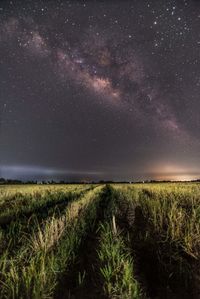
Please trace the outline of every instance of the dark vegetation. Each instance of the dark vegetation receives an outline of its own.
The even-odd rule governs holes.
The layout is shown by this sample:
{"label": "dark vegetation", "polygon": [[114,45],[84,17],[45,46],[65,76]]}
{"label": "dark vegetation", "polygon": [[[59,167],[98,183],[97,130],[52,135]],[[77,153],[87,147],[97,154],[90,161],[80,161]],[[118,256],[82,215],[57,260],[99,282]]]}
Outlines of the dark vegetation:
{"label": "dark vegetation", "polygon": [[200,208],[200,188],[198,184],[152,184],[147,185],[141,184],[134,187],[130,185],[80,185],[75,191],[69,186],[63,191],[48,190],[43,193],[39,191],[31,194],[15,193],[10,195],[2,196],[0,203],[1,210],[0,217],[0,298],[29,298],[34,299],[51,298],[60,299],[69,298],[78,299],[91,298],[108,299],[114,298],[129,299],[148,298],[152,299],[163,298],[176,299],[187,298],[198,299],[200,295],[199,281],[200,277]]}

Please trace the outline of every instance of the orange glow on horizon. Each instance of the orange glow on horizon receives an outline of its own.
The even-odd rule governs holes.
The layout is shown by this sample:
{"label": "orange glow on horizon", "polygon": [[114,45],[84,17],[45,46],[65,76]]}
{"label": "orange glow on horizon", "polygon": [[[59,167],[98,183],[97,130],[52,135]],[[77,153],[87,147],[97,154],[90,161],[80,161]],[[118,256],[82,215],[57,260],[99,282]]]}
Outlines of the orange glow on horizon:
{"label": "orange glow on horizon", "polygon": [[165,164],[163,165],[162,164],[152,167],[150,172],[153,179],[158,180],[162,180],[181,181],[189,181],[193,180],[200,179],[200,170],[197,168],[189,168],[189,167],[169,164]]}

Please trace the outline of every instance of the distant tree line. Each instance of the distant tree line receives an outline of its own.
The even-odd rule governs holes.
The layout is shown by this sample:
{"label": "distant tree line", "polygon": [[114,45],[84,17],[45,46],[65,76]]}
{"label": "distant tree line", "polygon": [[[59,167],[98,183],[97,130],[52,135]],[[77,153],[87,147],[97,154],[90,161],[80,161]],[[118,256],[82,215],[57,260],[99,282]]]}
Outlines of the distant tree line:
{"label": "distant tree line", "polygon": [[[171,183],[180,182],[178,181],[163,180],[161,181],[154,180],[136,181],[117,181],[117,182],[110,180],[91,181],[90,180],[76,181],[63,181],[65,180],[55,181],[54,180],[46,181],[42,180],[44,181],[31,180],[25,181],[13,179],[8,179],[0,178],[0,185],[7,184],[43,184],[47,185],[52,184],[110,184],[114,183],[121,184],[129,184],[133,183],[137,184],[146,183]],[[196,179],[198,180],[192,180],[189,182],[200,182],[200,179]]]}

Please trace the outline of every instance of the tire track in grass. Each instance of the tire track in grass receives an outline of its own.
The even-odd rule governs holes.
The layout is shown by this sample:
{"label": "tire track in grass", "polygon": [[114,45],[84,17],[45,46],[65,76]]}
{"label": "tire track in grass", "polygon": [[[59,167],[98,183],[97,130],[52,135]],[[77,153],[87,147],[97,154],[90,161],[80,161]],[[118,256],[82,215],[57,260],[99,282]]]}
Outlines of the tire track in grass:
{"label": "tire track in grass", "polygon": [[0,225],[2,228],[6,228],[10,223],[21,218],[23,219],[24,217],[28,218],[33,214],[38,214],[46,212],[49,209],[56,206],[62,205],[71,201],[79,198],[84,195],[84,193],[88,191],[94,187],[91,187],[84,190],[73,192],[72,191],[66,192],[57,192],[54,194],[48,193],[44,196],[38,198],[40,199],[36,200],[35,200],[29,203],[27,199],[26,200],[26,205],[23,205],[23,202],[18,206],[14,209],[9,210],[11,209],[6,210],[1,214],[0,215]]}
{"label": "tire track in grass", "polygon": [[[186,257],[183,256],[183,252],[178,250],[178,248],[175,243],[169,243],[165,235],[165,239],[158,234],[152,222],[153,218],[148,207],[153,209],[152,194],[148,194],[145,191],[145,199],[140,197],[134,201],[128,199],[127,194],[122,191],[119,195],[120,210],[118,223],[125,223],[126,229],[129,233],[132,251],[134,257],[136,262],[136,274],[138,275],[139,279],[149,298],[184,299],[195,298],[192,294],[184,280],[184,275],[188,275],[189,268],[187,269],[188,262]],[[182,259],[182,267],[186,267],[184,273],[184,268],[180,269],[180,262]],[[178,254],[175,261],[173,256],[176,252]],[[124,200],[120,201],[120,196]],[[123,224],[121,228],[122,230],[124,228]],[[143,195],[142,191],[139,195]],[[166,235],[166,231],[162,232]]]}
{"label": "tire track in grass", "polygon": [[[74,299],[91,299],[96,298],[103,299],[106,297],[102,293],[102,287],[100,282],[99,277],[96,272],[99,266],[97,262],[98,257],[97,254],[97,249],[99,245],[98,233],[93,231],[89,232],[84,240],[80,246],[78,253],[78,261],[75,261],[75,264],[69,270],[70,273],[66,274],[62,278],[54,298],[59,299],[67,299],[65,298]],[[65,287],[67,283],[67,288]]]}
{"label": "tire track in grass", "polygon": [[[1,193],[0,196],[0,220],[5,214],[9,214],[9,213],[14,215],[21,212],[22,210],[25,211],[32,205],[35,206],[39,205],[40,203],[44,204],[46,202],[50,202],[59,198],[57,197],[64,197],[64,196],[69,194],[70,193],[77,193],[88,189],[88,187],[84,186],[84,188],[82,187],[72,189],[68,187],[67,186],[65,190],[61,189],[62,190],[56,189],[58,190],[51,189],[47,190],[43,189],[33,192],[25,193],[17,191],[14,193],[9,195],[9,192],[6,196],[2,195],[2,199],[1,197]],[[18,188],[22,188],[21,186],[19,187],[18,185]]]}
{"label": "tire track in grass", "polygon": [[20,249],[26,243],[28,238],[33,234],[36,227],[40,226],[47,219],[51,217],[57,218],[61,216],[67,208],[68,204],[74,200],[78,200],[82,196],[87,193],[91,188],[87,189],[74,193],[67,193],[64,198],[60,198],[57,200],[52,198],[53,204],[49,205],[48,203],[47,205],[43,204],[39,209],[32,211],[31,215],[27,214],[21,215],[18,220],[13,220],[2,227],[1,226],[0,235],[1,240],[0,247],[0,252],[1,256],[6,250],[7,257],[11,257],[17,253]]}
{"label": "tire track in grass", "polygon": [[130,249],[128,248],[123,235],[121,232],[117,231],[117,228],[114,223],[106,222],[101,225],[101,239],[100,246],[98,251],[98,255],[100,260],[100,270],[103,282],[103,288],[106,298],[133,299],[140,299],[145,298],[141,290],[139,283],[135,277],[134,268],[133,258],[131,256]]}
{"label": "tire track in grass", "polygon": [[130,252],[125,243],[123,234],[118,232],[115,223],[115,214],[117,213],[116,192],[112,187],[106,186],[101,195],[95,223],[86,233],[85,238],[83,238],[77,256],[77,260],[63,277],[57,289],[54,299],[109,299],[113,298],[126,299],[140,299],[144,297],[139,284],[135,277],[133,262]]}
{"label": "tire track in grass", "polygon": [[99,200],[97,204],[96,214],[94,219],[90,226],[89,226],[81,243],[77,254],[77,258],[71,266],[61,278],[56,290],[54,299],[67,299],[65,298],[74,299],[92,299],[96,298],[101,299],[107,298],[104,293],[101,279],[99,271],[99,260],[97,251],[99,247],[99,226],[100,222],[107,218],[110,213],[113,191],[110,186],[105,186],[101,193]]}
{"label": "tire track in grass", "polygon": [[[71,224],[72,230],[76,228],[73,225],[73,217],[77,218],[78,214],[88,201],[87,191],[83,198],[77,201],[72,202],[68,208],[66,216],[64,215],[57,219],[53,217],[52,221],[48,220],[43,228],[39,227],[39,229],[32,235],[27,244],[18,254],[9,260],[8,260],[6,255],[4,260],[0,260],[1,267],[1,271],[0,275],[1,279],[0,286],[1,293],[0,298],[25,298],[29,299],[34,298],[36,299],[41,298],[45,298],[46,294],[51,294],[52,290],[52,286],[55,281],[56,274],[54,272],[51,265],[53,262],[55,267],[61,268],[59,261],[59,255],[66,257],[65,250],[63,253],[63,245],[62,236]],[[77,242],[76,237],[72,231],[67,243],[70,249],[70,242]],[[57,242],[58,244],[58,252],[54,252]],[[59,244],[59,239],[61,238],[61,247]],[[47,285],[52,279],[52,284]],[[47,278],[48,273],[49,273],[49,277]]]}
{"label": "tire track in grass", "polygon": [[107,219],[100,224],[100,245],[98,249],[99,267],[104,294],[106,298],[111,299],[142,299],[146,298],[145,293],[141,287],[136,274],[135,263],[134,257],[131,254],[130,240],[127,229],[126,220],[122,217],[120,218],[119,208],[121,203],[125,200],[119,200],[119,193],[116,189],[112,187],[112,200],[110,208]]}
{"label": "tire track in grass", "polygon": [[22,217],[18,220],[13,221],[5,228],[1,230],[1,238],[2,240],[0,250],[1,255],[6,250],[10,257],[16,254],[20,249],[30,238],[37,228],[41,226],[49,219],[53,217],[58,219],[65,212],[67,207],[70,202],[66,202],[56,205],[52,207],[47,210],[41,210],[39,214],[34,213],[29,217],[25,217],[27,216]]}

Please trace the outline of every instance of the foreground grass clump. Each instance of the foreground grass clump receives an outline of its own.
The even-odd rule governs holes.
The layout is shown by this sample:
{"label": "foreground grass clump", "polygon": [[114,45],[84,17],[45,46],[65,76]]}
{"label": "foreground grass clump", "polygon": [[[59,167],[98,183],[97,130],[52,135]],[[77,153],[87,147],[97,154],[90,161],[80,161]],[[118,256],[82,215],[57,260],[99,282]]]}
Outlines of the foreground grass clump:
{"label": "foreground grass clump", "polygon": [[113,228],[110,223],[106,223],[101,225],[101,241],[100,248],[98,252],[98,255],[101,263],[100,270],[104,282],[103,287],[106,295],[110,298],[137,299],[142,298],[141,291],[139,285],[137,281],[134,277],[134,271],[133,260],[129,251],[126,247],[121,234],[114,232]]}

